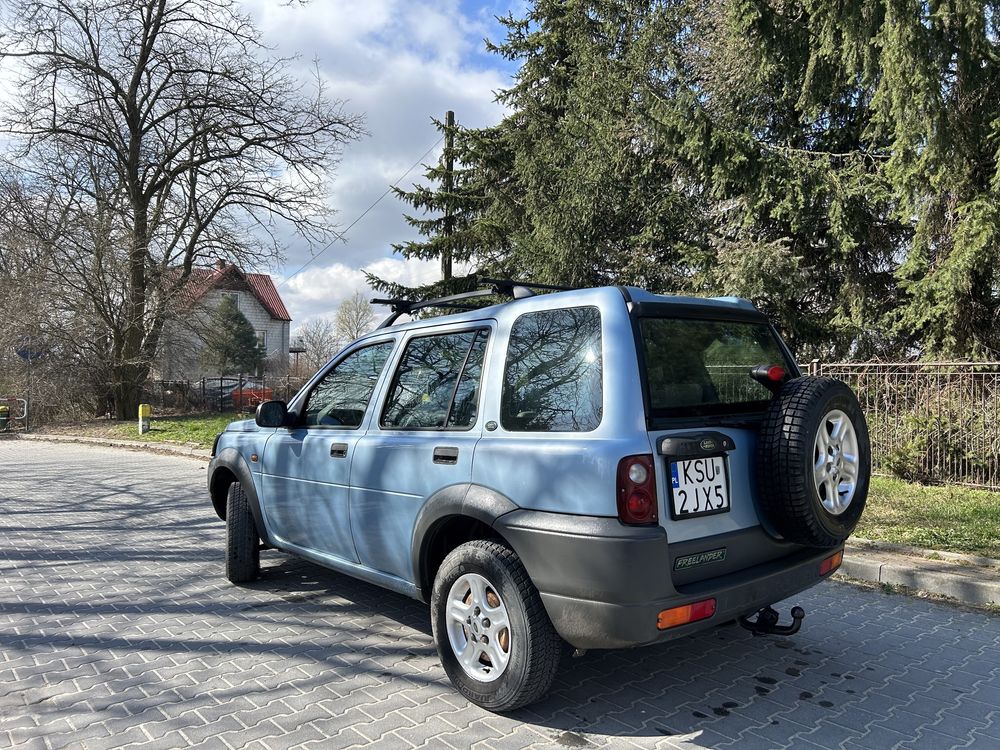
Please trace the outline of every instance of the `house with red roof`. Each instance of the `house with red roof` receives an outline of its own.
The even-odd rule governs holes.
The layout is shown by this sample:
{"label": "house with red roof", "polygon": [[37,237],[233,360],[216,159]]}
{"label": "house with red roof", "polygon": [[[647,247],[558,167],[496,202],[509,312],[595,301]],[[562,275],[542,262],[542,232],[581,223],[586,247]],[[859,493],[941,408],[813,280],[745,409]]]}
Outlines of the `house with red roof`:
{"label": "house with red roof", "polygon": [[287,370],[291,318],[270,276],[266,274],[244,272],[236,266],[219,260],[213,268],[193,268],[189,279],[172,305],[172,313],[165,324],[157,358],[157,377],[167,380],[192,380],[224,374],[233,375],[238,373],[220,373],[207,369],[201,361],[206,326],[211,325],[213,311],[225,297],[230,297],[256,331],[258,340],[266,352],[265,374],[282,374]]}

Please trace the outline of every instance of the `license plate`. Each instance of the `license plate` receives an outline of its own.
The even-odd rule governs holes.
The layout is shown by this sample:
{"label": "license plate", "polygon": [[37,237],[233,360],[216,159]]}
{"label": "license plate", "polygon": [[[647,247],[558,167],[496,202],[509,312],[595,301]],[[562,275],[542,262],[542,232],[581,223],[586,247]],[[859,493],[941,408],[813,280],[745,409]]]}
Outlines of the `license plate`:
{"label": "license plate", "polygon": [[672,511],[674,519],[685,519],[693,517],[730,511],[729,489],[724,457],[720,456],[709,457],[670,462],[672,485]]}

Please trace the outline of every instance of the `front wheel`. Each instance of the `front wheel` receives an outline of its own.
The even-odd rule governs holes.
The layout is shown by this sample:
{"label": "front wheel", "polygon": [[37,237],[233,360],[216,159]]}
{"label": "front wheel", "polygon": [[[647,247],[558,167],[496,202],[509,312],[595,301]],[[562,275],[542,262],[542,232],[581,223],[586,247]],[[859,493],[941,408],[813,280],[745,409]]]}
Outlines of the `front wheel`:
{"label": "front wheel", "polygon": [[431,608],[433,635],[442,664],[451,681],[463,696],[481,707],[498,712],[510,711],[541,699],[549,690],[558,669],[562,644],[525,569],[516,554],[503,544],[485,540],[475,540],[459,546],[448,555],[437,572],[432,593]]}
{"label": "front wheel", "polygon": [[226,551],[226,574],[231,583],[246,583],[258,579],[260,568],[260,559],[259,539],[246,495],[240,482],[233,482],[228,489],[226,511],[227,546]]}

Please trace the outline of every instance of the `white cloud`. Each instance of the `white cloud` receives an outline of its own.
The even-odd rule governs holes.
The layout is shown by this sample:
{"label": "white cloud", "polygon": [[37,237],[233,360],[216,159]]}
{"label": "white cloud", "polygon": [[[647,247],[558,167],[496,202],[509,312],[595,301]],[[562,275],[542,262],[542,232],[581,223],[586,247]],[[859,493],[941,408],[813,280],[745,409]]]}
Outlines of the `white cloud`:
{"label": "white cloud", "polygon": [[405,260],[398,258],[381,258],[361,268],[337,262],[323,267],[308,268],[284,284],[280,290],[293,319],[293,329],[313,318],[333,315],[340,304],[359,290],[369,297],[374,296],[366,283],[365,270],[388,281],[410,286],[417,286],[429,283],[439,278],[440,266],[434,261]]}

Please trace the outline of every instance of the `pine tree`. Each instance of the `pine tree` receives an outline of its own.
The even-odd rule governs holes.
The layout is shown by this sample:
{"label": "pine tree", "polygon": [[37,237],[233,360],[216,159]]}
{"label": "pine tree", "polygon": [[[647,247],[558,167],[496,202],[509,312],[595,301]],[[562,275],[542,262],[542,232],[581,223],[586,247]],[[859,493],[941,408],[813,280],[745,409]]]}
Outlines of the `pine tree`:
{"label": "pine tree", "polygon": [[498,127],[511,157],[513,187],[519,192],[514,210],[509,202],[491,201],[485,215],[513,219],[512,263],[537,279],[569,284],[634,283],[665,292],[689,288],[689,267],[701,244],[703,208],[699,194],[688,189],[686,168],[673,147],[655,138],[647,114],[650,107],[648,76],[665,75],[671,59],[669,18],[656,3],[607,0],[572,2],[537,0],[524,19],[505,18],[506,39],[491,49],[521,66],[511,87],[498,97],[512,111]]}
{"label": "pine tree", "polygon": [[[393,250],[408,259],[439,260],[444,256],[450,258],[452,264],[473,264],[473,274],[446,279],[421,287],[411,288],[367,274],[369,285],[396,298],[424,299],[474,289],[476,274],[489,275],[498,270],[494,260],[498,254],[492,248],[493,241],[486,222],[480,220],[490,199],[485,166],[489,162],[481,157],[482,132],[469,130],[434,119],[433,123],[447,144],[450,137],[454,144],[451,148],[446,147],[437,163],[426,167],[424,175],[427,184],[413,186],[412,190],[393,189],[397,197],[421,214],[405,214],[404,218],[422,239],[393,244]],[[453,166],[448,169],[449,159]]]}
{"label": "pine tree", "polygon": [[202,353],[202,360],[205,365],[223,374],[234,374],[239,373],[256,374],[263,361],[263,354],[253,327],[229,296],[224,296],[213,313],[209,330],[205,337],[205,347]]}
{"label": "pine tree", "polygon": [[[489,49],[520,66],[510,87],[498,96],[509,112],[496,127],[462,131],[456,146],[466,188],[461,236],[472,266],[510,277],[571,284],[632,283],[657,291],[749,296],[777,322],[802,357],[1000,356],[1000,90],[1000,3],[898,4],[867,0],[847,4],[826,0],[681,0],[534,0],[523,18],[505,17],[506,38]],[[437,219],[413,224],[428,240],[399,248],[414,257],[440,257],[442,227]],[[438,211],[457,205],[457,195],[415,191],[410,203]]]}
{"label": "pine tree", "polygon": [[[725,3],[725,16],[734,35],[744,40],[742,67],[775,92],[774,98],[762,97],[759,121],[782,121],[796,140],[777,134],[769,147],[796,146],[784,161],[803,169],[818,163],[814,184],[822,190],[830,241],[842,257],[837,266],[852,271],[834,288],[845,298],[866,296],[858,322],[877,318],[879,287],[890,304],[881,315],[902,353],[916,352],[931,356],[996,356],[1000,351],[997,251],[1000,247],[1000,177],[997,148],[1000,137],[1000,6],[997,2],[915,3],[888,4],[875,0],[845,4],[824,0],[778,4],[763,2]],[[793,192],[782,202],[801,217]],[[894,272],[899,283],[883,281]]]}

